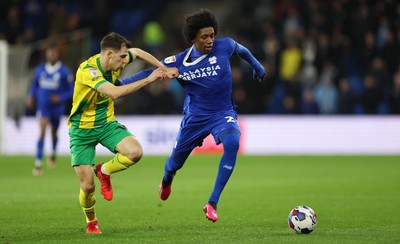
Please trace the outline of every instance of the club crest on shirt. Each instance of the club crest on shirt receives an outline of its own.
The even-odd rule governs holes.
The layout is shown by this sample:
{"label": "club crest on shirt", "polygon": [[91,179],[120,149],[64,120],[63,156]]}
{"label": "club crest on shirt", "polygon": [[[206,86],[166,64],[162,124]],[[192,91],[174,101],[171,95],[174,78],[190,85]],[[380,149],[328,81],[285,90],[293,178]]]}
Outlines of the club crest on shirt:
{"label": "club crest on shirt", "polygon": [[176,62],[176,57],[174,56],[170,56],[164,59],[165,64],[169,64],[175,62]]}
{"label": "club crest on shirt", "polygon": [[94,68],[90,68],[89,71],[92,76],[95,77],[99,76],[98,69]]}
{"label": "club crest on shirt", "polygon": [[213,56],[209,58],[209,63],[211,64],[215,64],[217,61],[217,57],[215,56]]}

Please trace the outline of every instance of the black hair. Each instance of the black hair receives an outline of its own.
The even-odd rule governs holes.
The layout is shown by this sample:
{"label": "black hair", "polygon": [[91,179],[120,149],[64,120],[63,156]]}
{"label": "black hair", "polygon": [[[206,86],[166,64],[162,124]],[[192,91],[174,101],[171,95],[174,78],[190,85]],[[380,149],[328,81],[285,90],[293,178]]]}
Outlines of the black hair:
{"label": "black hair", "polygon": [[215,16],[210,10],[206,9],[201,9],[201,10],[192,14],[188,15],[185,16],[182,34],[183,34],[183,36],[188,42],[192,43],[192,41],[196,36],[200,29],[207,27],[213,27],[215,34],[215,36],[218,32],[219,27]]}
{"label": "black hair", "polygon": [[129,48],[132,46],[131,42],[126,39],[126,38],[119,34],[114,32],[112,32],[103,37],[103,38],[100,43],[101,50],[106,50],[104,49],[110,48],[114,50],[120,50],[123,44],[128,48]]}

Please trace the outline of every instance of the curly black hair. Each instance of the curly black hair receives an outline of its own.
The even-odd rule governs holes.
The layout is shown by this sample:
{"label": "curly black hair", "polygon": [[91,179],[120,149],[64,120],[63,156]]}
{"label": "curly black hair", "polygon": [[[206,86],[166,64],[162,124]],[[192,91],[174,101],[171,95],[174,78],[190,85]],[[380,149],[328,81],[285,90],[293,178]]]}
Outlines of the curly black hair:
{"label": "curly black hair", "polygon": [[206,9],[201,9],[201,10],[192,14],[188,15],[186,15],[184,20],[183,31],[182,33],[184,38],[190,43],[192,43],[192,41],[196,36],[199,30],[206,27],[213,27],[215,34],[215,36],[218,32],[219,26],[215,16],[210,10]]}

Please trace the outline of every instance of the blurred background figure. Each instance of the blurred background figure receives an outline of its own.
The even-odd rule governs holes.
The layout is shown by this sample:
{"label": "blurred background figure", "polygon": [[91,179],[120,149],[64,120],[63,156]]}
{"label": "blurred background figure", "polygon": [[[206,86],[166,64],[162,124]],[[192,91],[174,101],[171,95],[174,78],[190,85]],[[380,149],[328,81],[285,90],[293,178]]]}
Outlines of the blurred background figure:
{"label": "blurred background figure", "polygon": [[381,103],[383,95],[381,91],[378,86],[378,85],[374,76],[370,74],[367,74],[364,79],[364,83],[365,89],[361,95],[361,101],[363,108],[364,114],[376,114],[378,111],[379,104]]}
{"label": "blurred background figure", "polygon": [[337,100],[338,96],[337,89],[333,83],[331,77],[327,75],[324,75],[319,82],[315,87],[314,92],[315,94],[315,98],[319,108],[321,114],[329,115],[330,114],[335,114],[337,110]]}
{"label": "blurred background figure", "polygon": [[301,114],[309,114],[307,115],[319,114],[319,108],[317,103],[315,100],[314,92],[312,88],[310,87],[306,87],[303,92],[302,96],[302,100],[301,104],[300,109]]}
{"label": "blurred background figure", "polygon": [[392,113],[395,114],[400,114],[400,71],[399,71],[395,73],[393,78],[394,82],[394,84],[390,94],[390,108]]}
{"label": "blurred background figure", "polygon": [[143,41],[145,45],[146,48],[152,53],[157,53],[161,51],[164,47],[165,35],[161,26],[157,21],[150,21],[144,26],[143,33]]}
{"label": "blurred background figure", "polygon": [[43,173],[43,168],[44,141],[46,132],[46,128],[50,126],[51,130],[52,146],[52,151],[48,160],[48,167],[53,169],[56,165],[56,150],[58,141],[57,132],[60,123],[60,119],[65,112],[67,103],[71,101],[73,90],[73,76],[70,69],[62,63],[58,46],[53,44],[48,47],[45,51],[46,62],[37,66],[35,70],[34,76],[27,100],[27,107],[32,110],[36,104],[37,116],[39,120],[40,131],[37,143],[36,156],[34,164],[33,175],[38,177]]}
{"label": "blurred background figure", "polygon": [[355,104],[355,97],[350,88],[349,82],[345,77],[341,77],[339,80],[338,97],[338,114],[348,115],[353,113],[354,108]]}

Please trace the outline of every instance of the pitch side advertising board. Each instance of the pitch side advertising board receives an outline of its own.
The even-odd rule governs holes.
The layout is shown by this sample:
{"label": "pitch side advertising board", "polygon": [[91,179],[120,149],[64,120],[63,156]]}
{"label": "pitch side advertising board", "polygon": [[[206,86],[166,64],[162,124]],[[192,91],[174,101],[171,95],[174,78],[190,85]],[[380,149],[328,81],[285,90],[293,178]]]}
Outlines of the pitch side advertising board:
{"label": "pitch side advertising board", "polygon": [[[247,155],[325,155],[374,154],[400,154],[400,117],[394,116],[342,116],[245,116],[241,115],[238,120],[242,131],[239,153]],[[182,117],[178,116],[117,116],[117,120],[126,126],[138,139],[142,145],[145,155],[167,155],[171,153]],[[18,123],[7,117],[1,134],[2,144],[1,153],[15,155],[34,155],[39,131],[38,121],[32,117],[24,117]],[[59,139],[58,152],[62,155],[69,155],[69,142],[67,118],[63,117],[58,133]],[[202,147],[197,147],[193,153],[201,154],[208,153],[222,153],[222,145],[215,145],[213,137],[209,136],[204,141]],[[49,153],[51,145],[50,131],[46,131],[45,150]],[[112,154],[100,144],[95,151],[99,155]]]}

